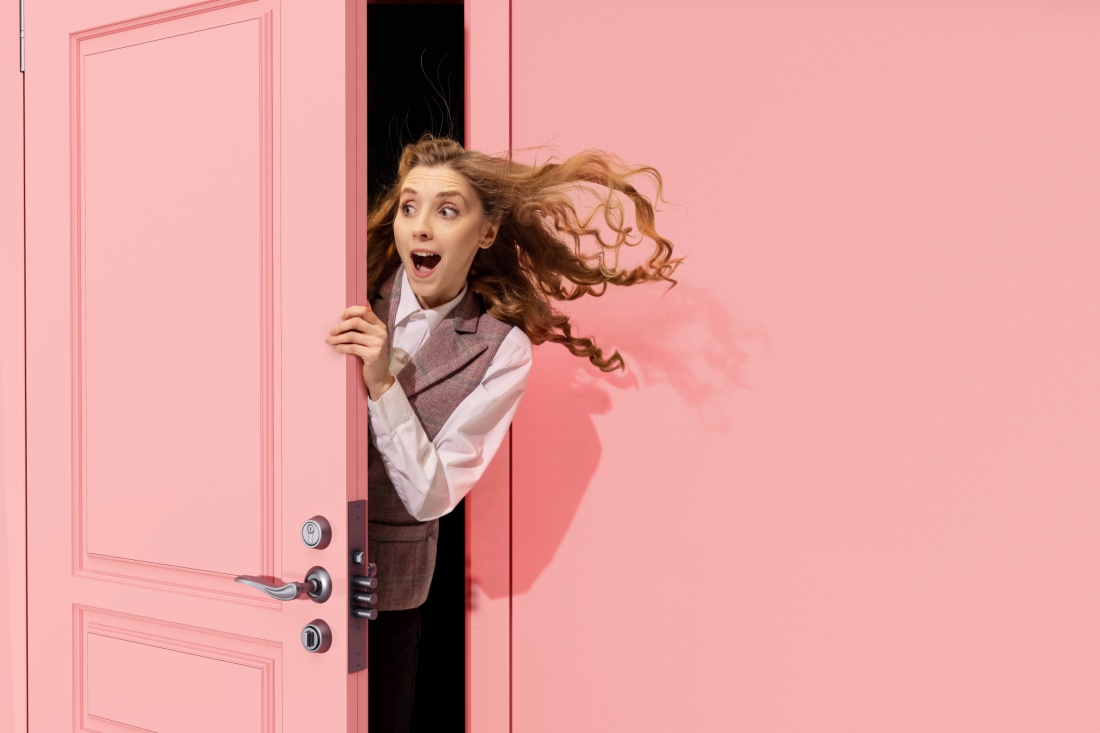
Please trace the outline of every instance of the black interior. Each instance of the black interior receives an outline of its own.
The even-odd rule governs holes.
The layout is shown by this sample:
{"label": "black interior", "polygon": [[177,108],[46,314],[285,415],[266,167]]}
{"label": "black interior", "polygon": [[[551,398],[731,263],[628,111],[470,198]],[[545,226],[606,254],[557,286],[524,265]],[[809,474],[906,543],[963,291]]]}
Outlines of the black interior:
{"label": "black interior", "polygon": [[[368,4],[368,195],[372,200],[383,183],[393,179],[402,146],[416,140],[423,131],[451,136],[464,144],[464,89],[463,4],[410,4]],[[421,608],[422,622],[421,650],[418,663],[416,712],[411,731],[463,731],[465,718],[465,502],[441,519],[436,568],[429,597]]]}

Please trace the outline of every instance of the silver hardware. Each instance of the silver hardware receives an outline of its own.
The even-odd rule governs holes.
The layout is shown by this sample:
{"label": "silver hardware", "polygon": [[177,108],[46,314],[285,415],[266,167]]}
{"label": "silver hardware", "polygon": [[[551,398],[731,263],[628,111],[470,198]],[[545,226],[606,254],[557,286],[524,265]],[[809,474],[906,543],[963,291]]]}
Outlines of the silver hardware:
{"label": "silver hardware", "polygon": [[353,565],[366,565],[364,572],[366,577],[370,578],[375,576],[377,572],[377,565],[372,562],[365,562],[365,554],[362,550],[352,552],[352,557],[351,561]]}
{"label": "silver hardware", "polygon": [[[366,561],[367,536],[367,513],[365,500],[348,502],[346,558],[349,557],[348,572],[349,578],[362,571],[361,565]],[[349,674],[366,669],[367,621],[371,619],[356,615],[353,596],[355,589],[351,587],[349,594],[349,605],[350,617],[347,624],[348,644],[348,670]]]}
{"label": "silver hardware", "polygon": [[378,615],[377,609],[363,607],[355,604],[375,605],[378,599],[378,594],[369,592],[363,592],[358,589],[374,590],[378,587],[377,566],[372,562],[367,562],[366,552],[363,548],[367,547],[367,529],[366,501],[360,500],[348,504],[348,537],[349,577],[351,581],[349,596],[349,608],[350,618],[348,626],[349,642],[349,674],[366,668],[366,621],[375,620]]}
{"label": "silver hardware", "polygon": [[302,643],[305,649],[312,653],[322,653],[326,651],[330,648],[332,640],[332,635],[330,627],[323,620],[315,619],[304,627],[301,634]]}
{"label": "silver hardware", "polygon": [[269,578],[254,576],[238,576],[234,580],[263,591],[273,598],[284,601],[294,600],[306,593],[314,601],[320,603],[328,599],[331,595],[333,586],[331,577],[323,567],[313,566],[307,574],[304,582],[291,582],[281,585],[277,585],[277,581],[271,583]]}
{"label": "silver hardware", "polygon": [[[372,593],[358,592],[356,588],[376,589],[378,582],[376,576],[377,568],[374,562],[368,562],[364,571],[368,574],[364,576],[352,575],[352,590],[350,597],[352,604],[351,611],[352,617],[373,620],[377,618],[377,610],[373,608],[364,608],[353,604],[360,604],[373,605],[377,603],[378,594]],[[353,563],[357,556],[363,553],[353,553]],[[362,566],[363,557],[359,557],[358,565]]]}
{"label": "silver hardware", "polygon": [[365,588],[373,590],[377,588],[378,584],[377,578],[373,577],[353,576],[353,585],[360,588]]}
{"label": "silver hardware", "polygon": [[24,0],[20,0],[20,71],[22,74],[25,70],[25,29],[24,6]]}
{"label": "silver hardware", "polygon": [[328,546],[331,540],[332,532],[329,522],[322,516],[318,515],[304,522],[301,529],[301,536],[304,543],[308,546],[315,549],[323,549]]}

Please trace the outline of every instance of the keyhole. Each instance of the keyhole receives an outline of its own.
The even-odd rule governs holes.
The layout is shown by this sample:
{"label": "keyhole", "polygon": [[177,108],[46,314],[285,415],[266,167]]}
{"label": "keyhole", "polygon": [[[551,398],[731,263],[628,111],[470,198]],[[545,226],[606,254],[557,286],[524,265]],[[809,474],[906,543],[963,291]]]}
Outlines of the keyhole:
{"label": "keyhole", "polygon": [[315,516],[305,521],[301,526],[300,535],[302,540],[308,547],[316,549],[324,549],[329,543],[331,535],[331,528],[327,520],[320,516]]}
{"label": "keyhole", "polygon": [[331,631],[327,624],[321,619],[315,619],[304,627],[301,634],[301,639],[303,646],[308,652],[315,653],[322,653],[328,650],[331,646]]}

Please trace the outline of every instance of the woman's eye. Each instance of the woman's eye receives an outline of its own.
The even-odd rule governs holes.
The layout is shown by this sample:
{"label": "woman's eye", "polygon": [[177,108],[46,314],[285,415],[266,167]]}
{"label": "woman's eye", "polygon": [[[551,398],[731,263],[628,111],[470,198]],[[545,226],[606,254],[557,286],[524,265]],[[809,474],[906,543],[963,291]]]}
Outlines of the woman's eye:
{"label": "woman's eye", "polygon": [[[457,208],[451,205],[446,205],[441,210],[441,212],[450,212],[451,216],[445,216],[445,218],[453,218],[459,214]],[[411,203],[401,204],[399,209],[403,215],[409,216],[410,214],[408,210],[412,205]]]}

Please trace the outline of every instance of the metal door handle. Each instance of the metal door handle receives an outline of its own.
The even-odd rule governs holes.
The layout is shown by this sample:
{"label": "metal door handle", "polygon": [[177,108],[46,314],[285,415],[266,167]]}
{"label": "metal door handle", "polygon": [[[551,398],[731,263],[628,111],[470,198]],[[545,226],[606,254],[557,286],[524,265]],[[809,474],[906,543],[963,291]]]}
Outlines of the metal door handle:
{"label": "metal door handle", "polygon": [[332,590],[332,582],[331,577],[323,567],[313,566],[307,574],[304,582],[296,582],[292,581],[282,585],[272,584],[268,582],[273,579],[256,576],[239,576],[235,578],[235,582],[240,582],[263,591],[272,598],[283,601],[293,600],[305,594],[318,603],[323,602],[330,597]]}

